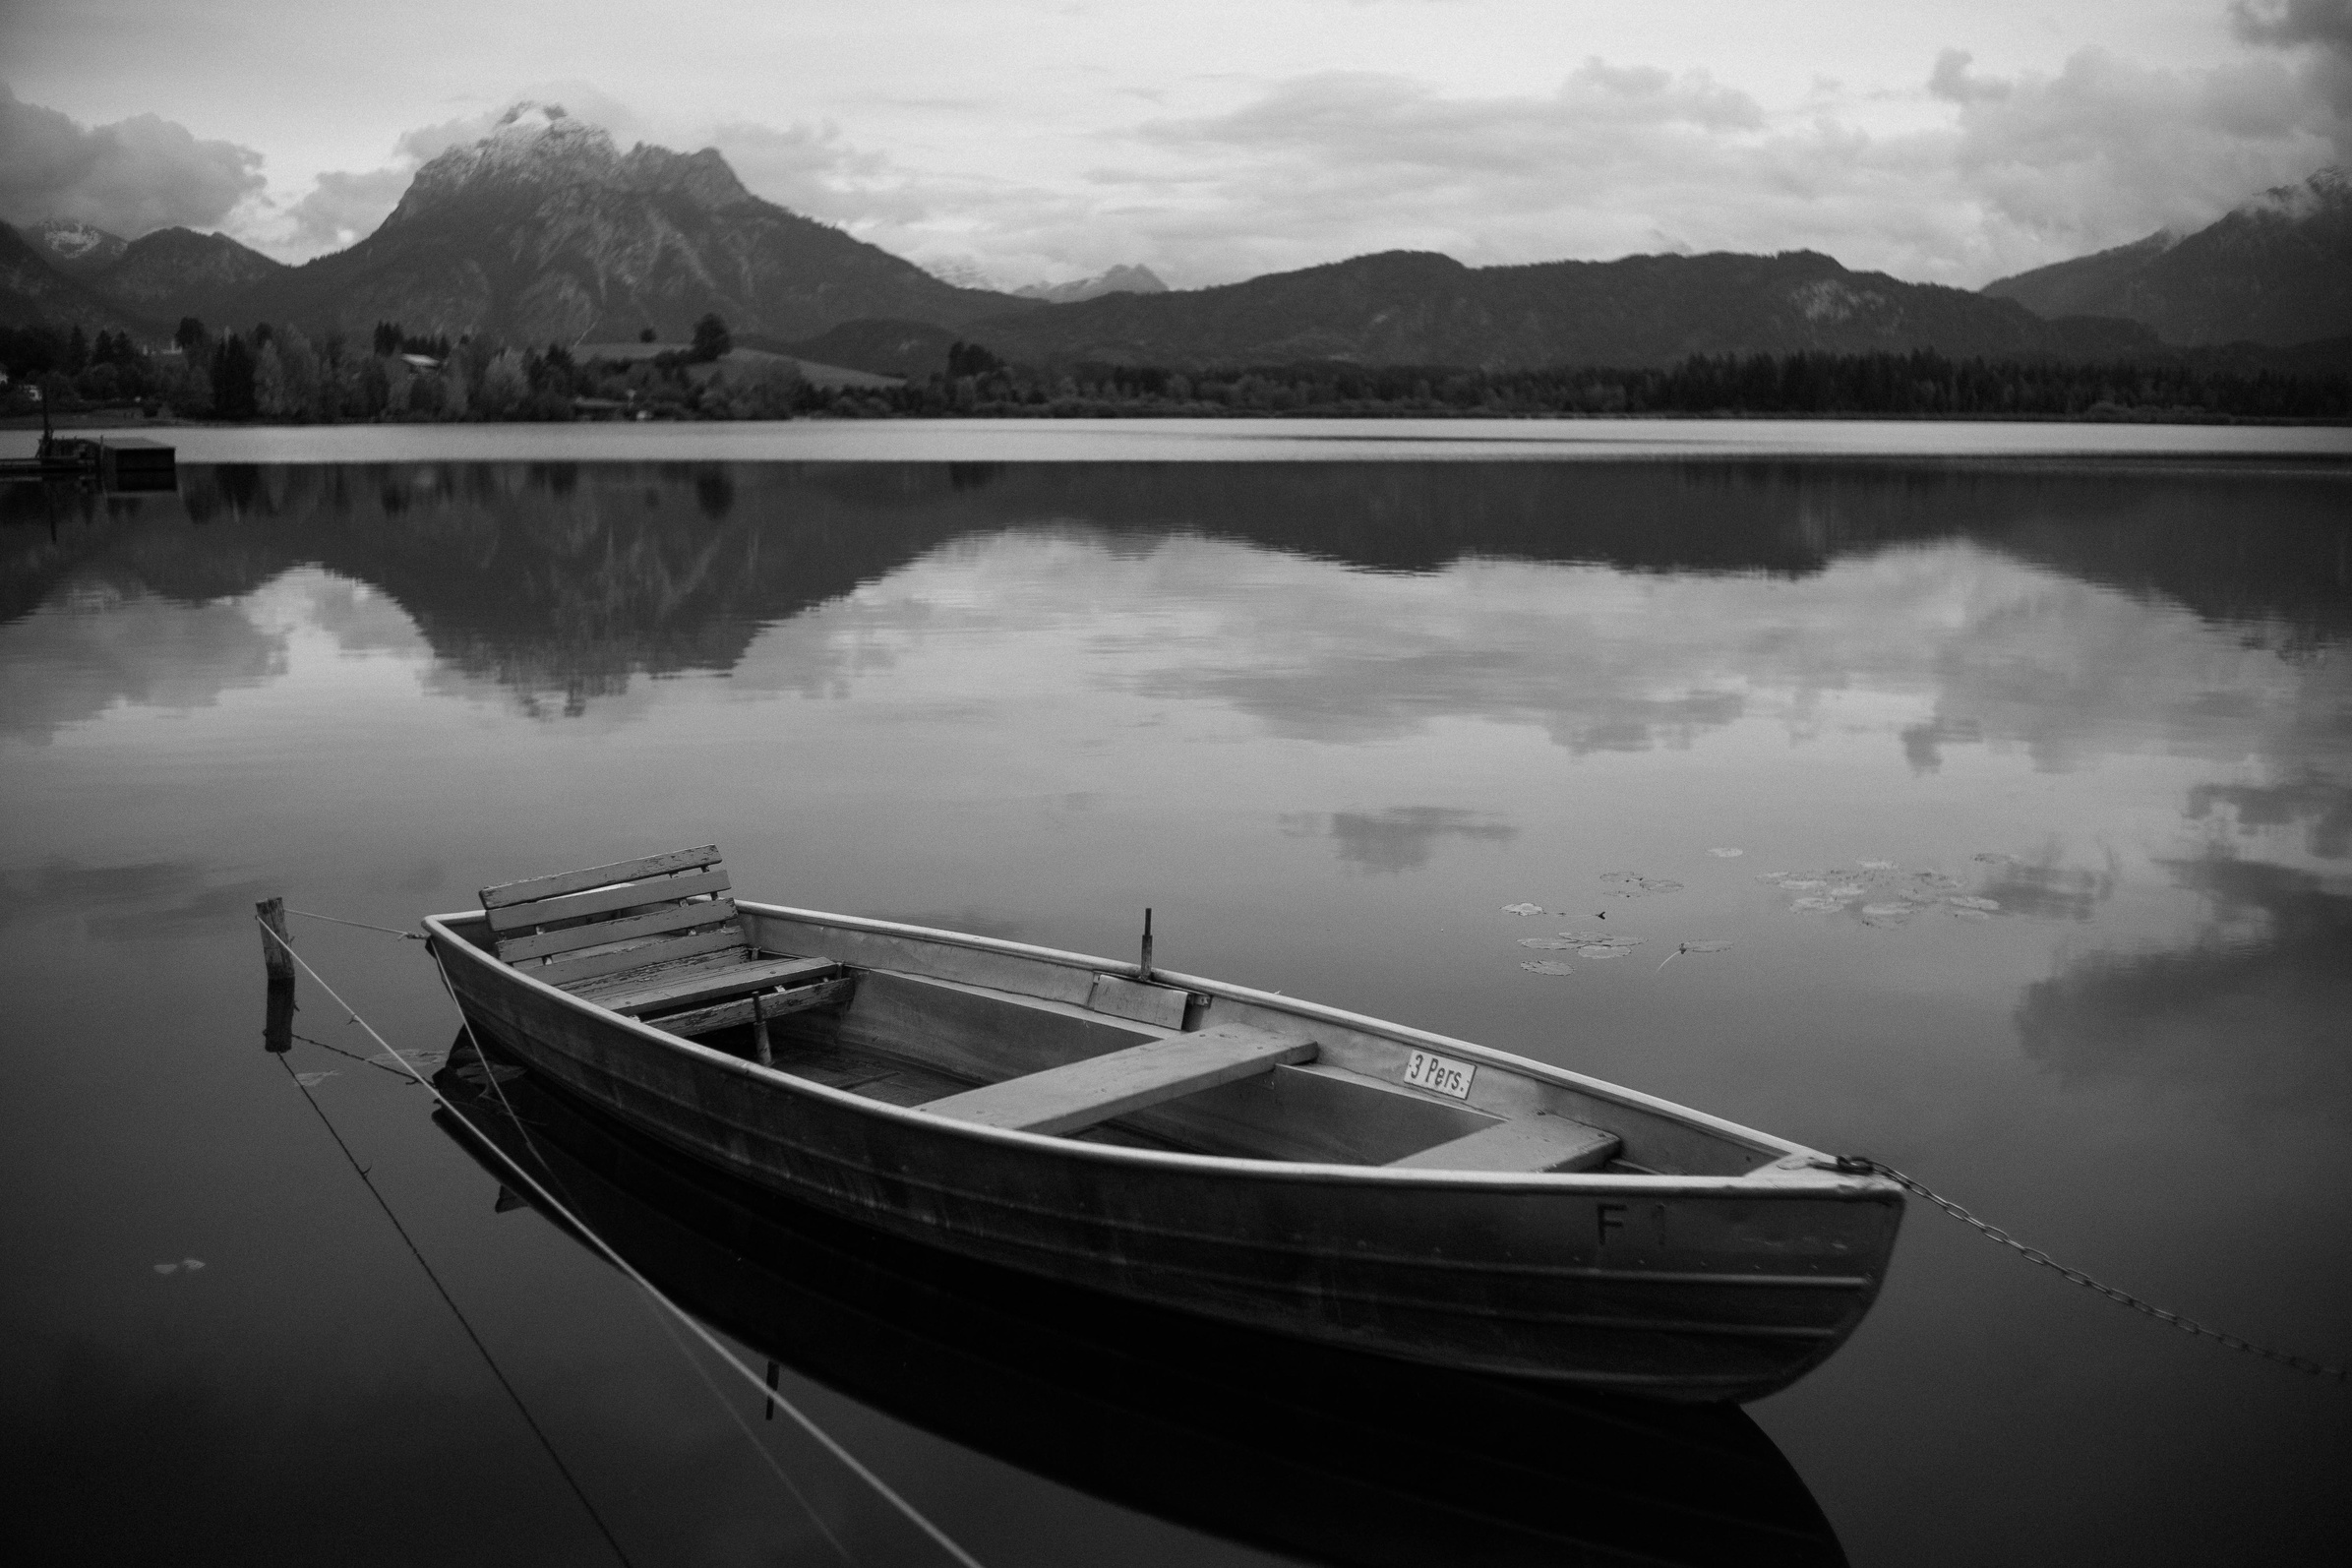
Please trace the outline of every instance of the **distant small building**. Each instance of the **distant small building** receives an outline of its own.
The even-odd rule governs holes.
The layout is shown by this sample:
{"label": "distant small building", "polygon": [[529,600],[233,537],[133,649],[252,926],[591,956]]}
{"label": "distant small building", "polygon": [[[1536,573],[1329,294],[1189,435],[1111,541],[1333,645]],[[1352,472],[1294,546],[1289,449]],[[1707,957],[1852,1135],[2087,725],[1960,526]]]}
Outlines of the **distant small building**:
{"label": "distant small building", "polygon": [[399,357],[416,372],[438,372],[442,367],[442,361],[429,355],[410,353],[402,353]]}

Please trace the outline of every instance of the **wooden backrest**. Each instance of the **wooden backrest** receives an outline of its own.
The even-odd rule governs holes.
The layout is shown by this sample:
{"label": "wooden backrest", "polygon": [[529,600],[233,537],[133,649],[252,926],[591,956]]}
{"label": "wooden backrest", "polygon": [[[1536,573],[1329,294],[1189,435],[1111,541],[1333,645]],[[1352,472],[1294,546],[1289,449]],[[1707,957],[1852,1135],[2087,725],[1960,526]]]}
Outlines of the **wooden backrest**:
{"label": "wooden backrest", "polygon": [[745,935],[716,846],[703,846],[482,888],[480,894],[498,957],[547,982],[561,985],[675,959],[745,947]]}

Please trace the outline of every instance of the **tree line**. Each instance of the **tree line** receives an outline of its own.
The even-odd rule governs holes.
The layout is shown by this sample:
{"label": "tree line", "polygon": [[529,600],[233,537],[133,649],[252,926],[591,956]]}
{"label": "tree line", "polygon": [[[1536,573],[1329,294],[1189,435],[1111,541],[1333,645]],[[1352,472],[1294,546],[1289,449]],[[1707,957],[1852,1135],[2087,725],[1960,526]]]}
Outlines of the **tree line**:
{"label": "tree line", "polygon": [[152,351],[123,333],[0,328],[0,359],[16,382],[36,384],[57,407],[133,403],[193,418],[301,422],[367,420],[563,420],[594,414],[665,418],[924,417],[1763,415],[2006,418],[2345,420],[2352,417],[2352,377],[2340,372],[2247,369],[2189,358],[2156,362],[2074,363],[2035,359],[1952,359],[1937,352],[1693,356],[1666,368],[1490,371],[1316,363],[1196,371],[1089,363],[1049,371],[1009,363],[980,343],[954,342],[941,372],[869,390],[810,386],[790,359],[763,355],[720,368],[734,346],[725,323],[713,314],[696,325],[692,345],[637,357],[579,359],[562,345],[513,346],[486,337],[411,333],[396,322],[378,323],[363,348],[338,332],[313,338],[288,326],[214,332],[195,317],[183,320],[169,351]]}
{"label": "tree line", "polygon": [[770,355],[720,368],[734,345],[724,322],[713,314],[695,325],[693,346],[640,357],[579,359],[561,344],[512,345],[484,336],[414,333],[395,322],[379,322],[363,346],[339,331],[313,337],[294,327],[261,323],[243,331],[213,331],[195,316],[182,319],[168,349],[150,348],[123,332],[86,337],[81,327],[0,329],[0,360],[15,387],[35,386],[53,409],[132,405],[197,419],[297,423],[426,420],[572,420],[584,412],[656,418],[778,418],[792,415],[804,387],[794,362]]}
{"label": "tree line", "polygon": [[1185,372],[1087,363],[1050,376],[1008,364],[982,345],[957,342],[949,350],[945,375],[894,391],[892,412],[982,415],[1275,415],[1396,416],[1722,415],[2082,418],[2119,417],[2329,419],[2352,418],[2352,377],[2342,372],[2245,370],[2189,361],[2079,363],[2034,359],[1952,359],[1935,351],[1692,356],[1670,367],[1631,369],[1576,367],[1492,371],[1424,367],[1369,367],[1326,362]]}

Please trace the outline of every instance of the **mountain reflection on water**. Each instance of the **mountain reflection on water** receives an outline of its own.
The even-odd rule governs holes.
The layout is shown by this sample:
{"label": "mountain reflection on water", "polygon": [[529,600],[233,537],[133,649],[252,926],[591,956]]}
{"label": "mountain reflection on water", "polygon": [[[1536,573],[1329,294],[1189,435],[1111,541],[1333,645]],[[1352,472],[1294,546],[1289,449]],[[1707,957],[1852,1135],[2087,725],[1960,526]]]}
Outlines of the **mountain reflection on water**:
{"label": "mountain reflection on water", "polygon": [[[759,1355],[890,1416],[1045,1478],[1192,1528],[1311,1562],[1344,1565],[1718,1564],[1842,1565],[1846,1559],[1800,1478],[1736,1407],[1671,1407],[1446,1372],[1274,1338],[1023,1278],[891,1242],[693,1169],[525,1077],[491,1093],[461,1034],[435,1084],[462,1114],[435,1118],[505,1186],[517,1164],[670,1298]],[[723,1398],[758,1402],[731,1381]]]}
{"label": "mountain reflection on water", "polygon": [[2256,624],[2284,650],[2311,646],[2352,629],[2352,571],[2339,518],[2346,487],[2290,474],[2189,473],[2120,486],[2111,471],[1774,464],[1490,465],[1465,484],[1463,464],[1180,464],[432,465],[186,468],[177,498],[0,493],[0,520],[52,522],[53,540],[11,527],[0,569],[0,623],[47,601],[63,578],[198,605],[247,592],[296,565],[315,565],[392,597],[446,663],[573,712],[637,676],[732,669],[760,629],[866,584],[956,539],[1038,525],[1086,530],[1113,548],[1145,548],[1173,534],[1231,540],[1377,573],[1427,573],[1478,559],[1596,566],[1646,573],[1813,577],[1838,561],[1907,547],[1963,544],[2136,596],[2161,595],[2209,620]]}

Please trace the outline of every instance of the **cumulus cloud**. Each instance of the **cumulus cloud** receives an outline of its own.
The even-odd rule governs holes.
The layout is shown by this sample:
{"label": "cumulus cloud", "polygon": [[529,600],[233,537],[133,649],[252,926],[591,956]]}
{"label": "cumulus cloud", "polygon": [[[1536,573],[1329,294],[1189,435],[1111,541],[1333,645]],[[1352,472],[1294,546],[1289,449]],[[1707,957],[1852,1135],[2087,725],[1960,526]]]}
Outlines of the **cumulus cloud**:
{"label": "cumulus cloud", "polygon": [[930,215],[935,200],[912,175],[883,154],[851,146],[834,123],[803,123],[778,128],[746,120],[721,124],[708,139],[727,159],[749,190],[806,215],[846,225],[918,222]]}
{"label": "cumulus cloud", "polygon": [[264,186],[261,153],[222,140],[200,140],[182,126],[150,113],[99,126],[85,126],[59,111],[24,102],[0,82],[0,214],[20,224],[54,216],[88,222],[129,238],[165,226],[212,227]]}
{"label": "cumulus cloud", "polygon": [[[2305,54],[2312,83],[2325,95],[2338,119],[2352,118],[2352,0],[2233,0],[2230,10],[2233,33],[2243,41]],[[2348,142],[2339,124],[2336,144],[2340,153]]]}
{"label": "cumulus cloud", "polygon": [[1952,175],[1981,204],[1987,228],[2065,254],[2132,239],[2159,227],[2192,231],[2262,189],[2297,180],[2339,154],[2346,126],[2313,65],[2275,56],[2248,58],[2201,71],[2181,72],[2142,68],[2102,49],[2077,52],[2055,73],[2024,73],[1999,82],[1966,76],[1967,57],[1947,52],[1931,81],[1931,91],[1958,104]]}
{"label": "cumulus cloud", "polygon": [[2305,43],[2319,43],[2341,50],[2352,50],[2352,0],[2234,0],[2230,7],[2233,32],[2246,41],[2286,46]]}
{"label": "cumulus cloud", "polygon": [[308,252],[344,248],[375,229],[397,203],[413,175],[413,168],[392,166],[359,173],[332,171],[319,175],[312,189],[288,207],[286,214],[292,246]]}
{"label": "cumulus cloud", "polygon": [[1974,57],[1967,51],[1948,48],[1940,52],[1929,80],[1929,91],[1932,96],[1956,103],[2004,100],[2010,93],[2010,85],[2003,81],[1971,77],[1967,71]]}

